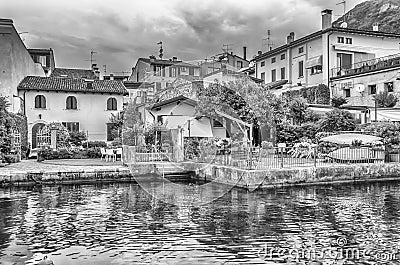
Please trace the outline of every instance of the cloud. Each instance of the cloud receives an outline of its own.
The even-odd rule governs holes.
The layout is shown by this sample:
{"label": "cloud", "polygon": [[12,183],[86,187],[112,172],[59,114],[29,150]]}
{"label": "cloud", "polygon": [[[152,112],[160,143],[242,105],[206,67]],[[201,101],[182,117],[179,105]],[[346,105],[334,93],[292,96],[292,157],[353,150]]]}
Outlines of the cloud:
{"label": "cloud", "polygon": [[[104,1],[86,0],[55,1],[49,0],[28,1],[22,0],[0,1],[0,17],[13,19],[17,30],[30,32],[23,35],[28,47],[37,48],[52,47],[55,51],[57,67],[89,67],[87,60],[90,56],[90,51],[95,50],[96,63],[100,66],[106,64],[108,71],[129,71],[139,57],[159,54],[157,42],[163,41],[166,58],[177,56],[182,59],[188,60],[203,59],[220,52],[223,44],[232,44],[233,52],[242,54],[242,46],[247,46],[250,56],[265,48],[263,41],[269,28],[272,33],[272,42],[277,46],[283,43],[288,33],[295,30],[297,38],[320,29],[320,10],[330,7],[340,13],[341,6],[336,6],[336,2],[328,3],[324,0],[251,0],[247,1],[227,0],[198,0],[148,0],[144,1],[134,0],[108,0]],[[348,0],[348,7],[356,4],[362,0]]]}

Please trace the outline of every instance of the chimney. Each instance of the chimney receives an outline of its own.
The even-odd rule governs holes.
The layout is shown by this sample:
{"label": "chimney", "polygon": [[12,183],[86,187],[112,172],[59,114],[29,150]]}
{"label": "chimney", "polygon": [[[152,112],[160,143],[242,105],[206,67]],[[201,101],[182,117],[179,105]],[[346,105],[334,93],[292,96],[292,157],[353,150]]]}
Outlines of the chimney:
{"label": "chimney", "polygon": [[332,27],[332,10],[328,9],[321,11],[322,19],[322,30]]}
{"label": "chimney", "polygon": [[247,55],[247,48],[245,45],[243,48],[243,59],[246,60],[247,58],[246,59]]}
{"label": "chimney", "polygon": [[175,56],[172,58],[174,63],[175,62],[177,61],[177,57]]}
{"label": "chimney", "polygon": [[113,73],[110,73],[110,79],[108,80],[114,80],[114,76]]}
{"label": "chimney", "polygon": [[258,55],[261,55],[262,53],[262,51],[258,51]]}
{"label": "chimney", "polygon": [[379,31],[379,24],[378,23],[374,23],[373,26],[373,31]]}
{"label": "chimney", "polygon": [[289,44],[293,42],[295,38],[295,33],[294,32],[290,32],[290,33],[287,37],[287,44]]}

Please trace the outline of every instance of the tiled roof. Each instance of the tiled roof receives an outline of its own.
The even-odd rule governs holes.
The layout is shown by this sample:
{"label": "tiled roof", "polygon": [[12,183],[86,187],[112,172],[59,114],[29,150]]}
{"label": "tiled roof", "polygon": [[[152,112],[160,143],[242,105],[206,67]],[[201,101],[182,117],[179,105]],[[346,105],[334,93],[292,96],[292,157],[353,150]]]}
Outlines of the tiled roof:
{"label": "tiled roof", "polygon": [[123,83],[127,90],[128,89],[136,89],[143,88],[154,87],[154,84],[145,82],[140,82],[128,81],[124,81]]}
{"label": "tiled roof", "polygon": [[91,69],[82,69],[64,68],[55,68],[52,72],[50,77],[59,77],[78,78],[97,79],[98,79],[94,73]]}
{"label": "tiled roof", "polygon": [[122,94],[127,94],[127,91],[125,87],[122,82],[115,80],[103,80],[85,81],[84,79],[70,78],[48,77],[28,76],[23,79],[18,86],[18,90],[30,90],[53,91],[76,92],[101,93]]}

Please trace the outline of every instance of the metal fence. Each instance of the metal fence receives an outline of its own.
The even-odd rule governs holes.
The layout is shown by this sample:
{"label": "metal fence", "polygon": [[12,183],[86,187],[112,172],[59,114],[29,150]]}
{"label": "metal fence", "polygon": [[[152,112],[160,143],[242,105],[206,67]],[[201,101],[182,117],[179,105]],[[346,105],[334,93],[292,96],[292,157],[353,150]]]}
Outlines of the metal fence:
{"label": "metal fence", "polygon": [[[382,149],[369,146],[334,146],[311,145],[307,146],[281,147],[273,147],[268,149],[264,149],[257,147],[237,147],[205,153],[205,152],[196,157],[185,157],[185,162],[193,162],[236,167],[249,170],[258,170],[288,168],[311,167],[318,167],[334,165],[357,163],[365,163],[369,164],[378,163],[382,163],[385,161],[400,162],[400,153],[389,153]],[[172,147],[163,150],[151,147],[124,146],[124,161],[137,162],[149,162],[174,161],[174,151]]]}
{"label": "metal fence", "polygon": [[[274,169],[285,168],[312,167],[317,167],[338,164],[363,163],[382,163],[388,158],[388,154],[383,150],[366,146],[352,147],[344,147],[328,148],[316,145],[312,145],[307,147],[276,147],[268,149],[254,148],[244,148],[241,150],[233,150],[225,154],[209,154],[192,162],[198,162],[237,167],[252,170]],[[393,159],[398,158],[400,159],[400,155],[392,154]]]}
{"label": "metal fence", "polygon": [[336,68],[331,69],[331,76],[332,78],[357,74],[368,72],[376,70],[388,68],[400,65],[400,54],[396,54],[387,56],[359,62],[354,64]]}

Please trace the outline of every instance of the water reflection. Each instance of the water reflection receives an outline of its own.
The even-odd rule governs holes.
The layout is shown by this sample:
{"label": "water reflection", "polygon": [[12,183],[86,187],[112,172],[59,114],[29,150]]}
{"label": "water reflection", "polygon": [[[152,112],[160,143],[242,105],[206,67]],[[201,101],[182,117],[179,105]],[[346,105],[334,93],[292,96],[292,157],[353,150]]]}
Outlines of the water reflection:
{"label": "water reflection", "polygon": [[[305,250],[312,250],[317,254],[329,250],[368,250],[368,254],[346,260],[346,264],[360,264],[364,263],[399,264],[400,210],[400,183],[382,183],[363,185],[349,185],[338,187],[317,187],[282,189],[249,193],[240,189],[235,189],[209,204],[200,206],[192,201],[196,187],[188,188],[183,196],[157,200],[138,185],[128,184],[46,187],[41,190],[31,189],[0,190],[0,260],[2,264],[36,264],[45,254],[57,264],[133,264],[137,263],[154,264],[241,264],[245,263],[262,264],[266,261],[280,263],[298,260],[295,264],[311,264],[311,258],[298,255]],[[330,256],[313,257],[328,264],[339,264],[343,257]],[[217,186],[211,186],[203,196],[208,196],[220,192]],[[160,183],[148,183],[151,191],[159,192]]]}

